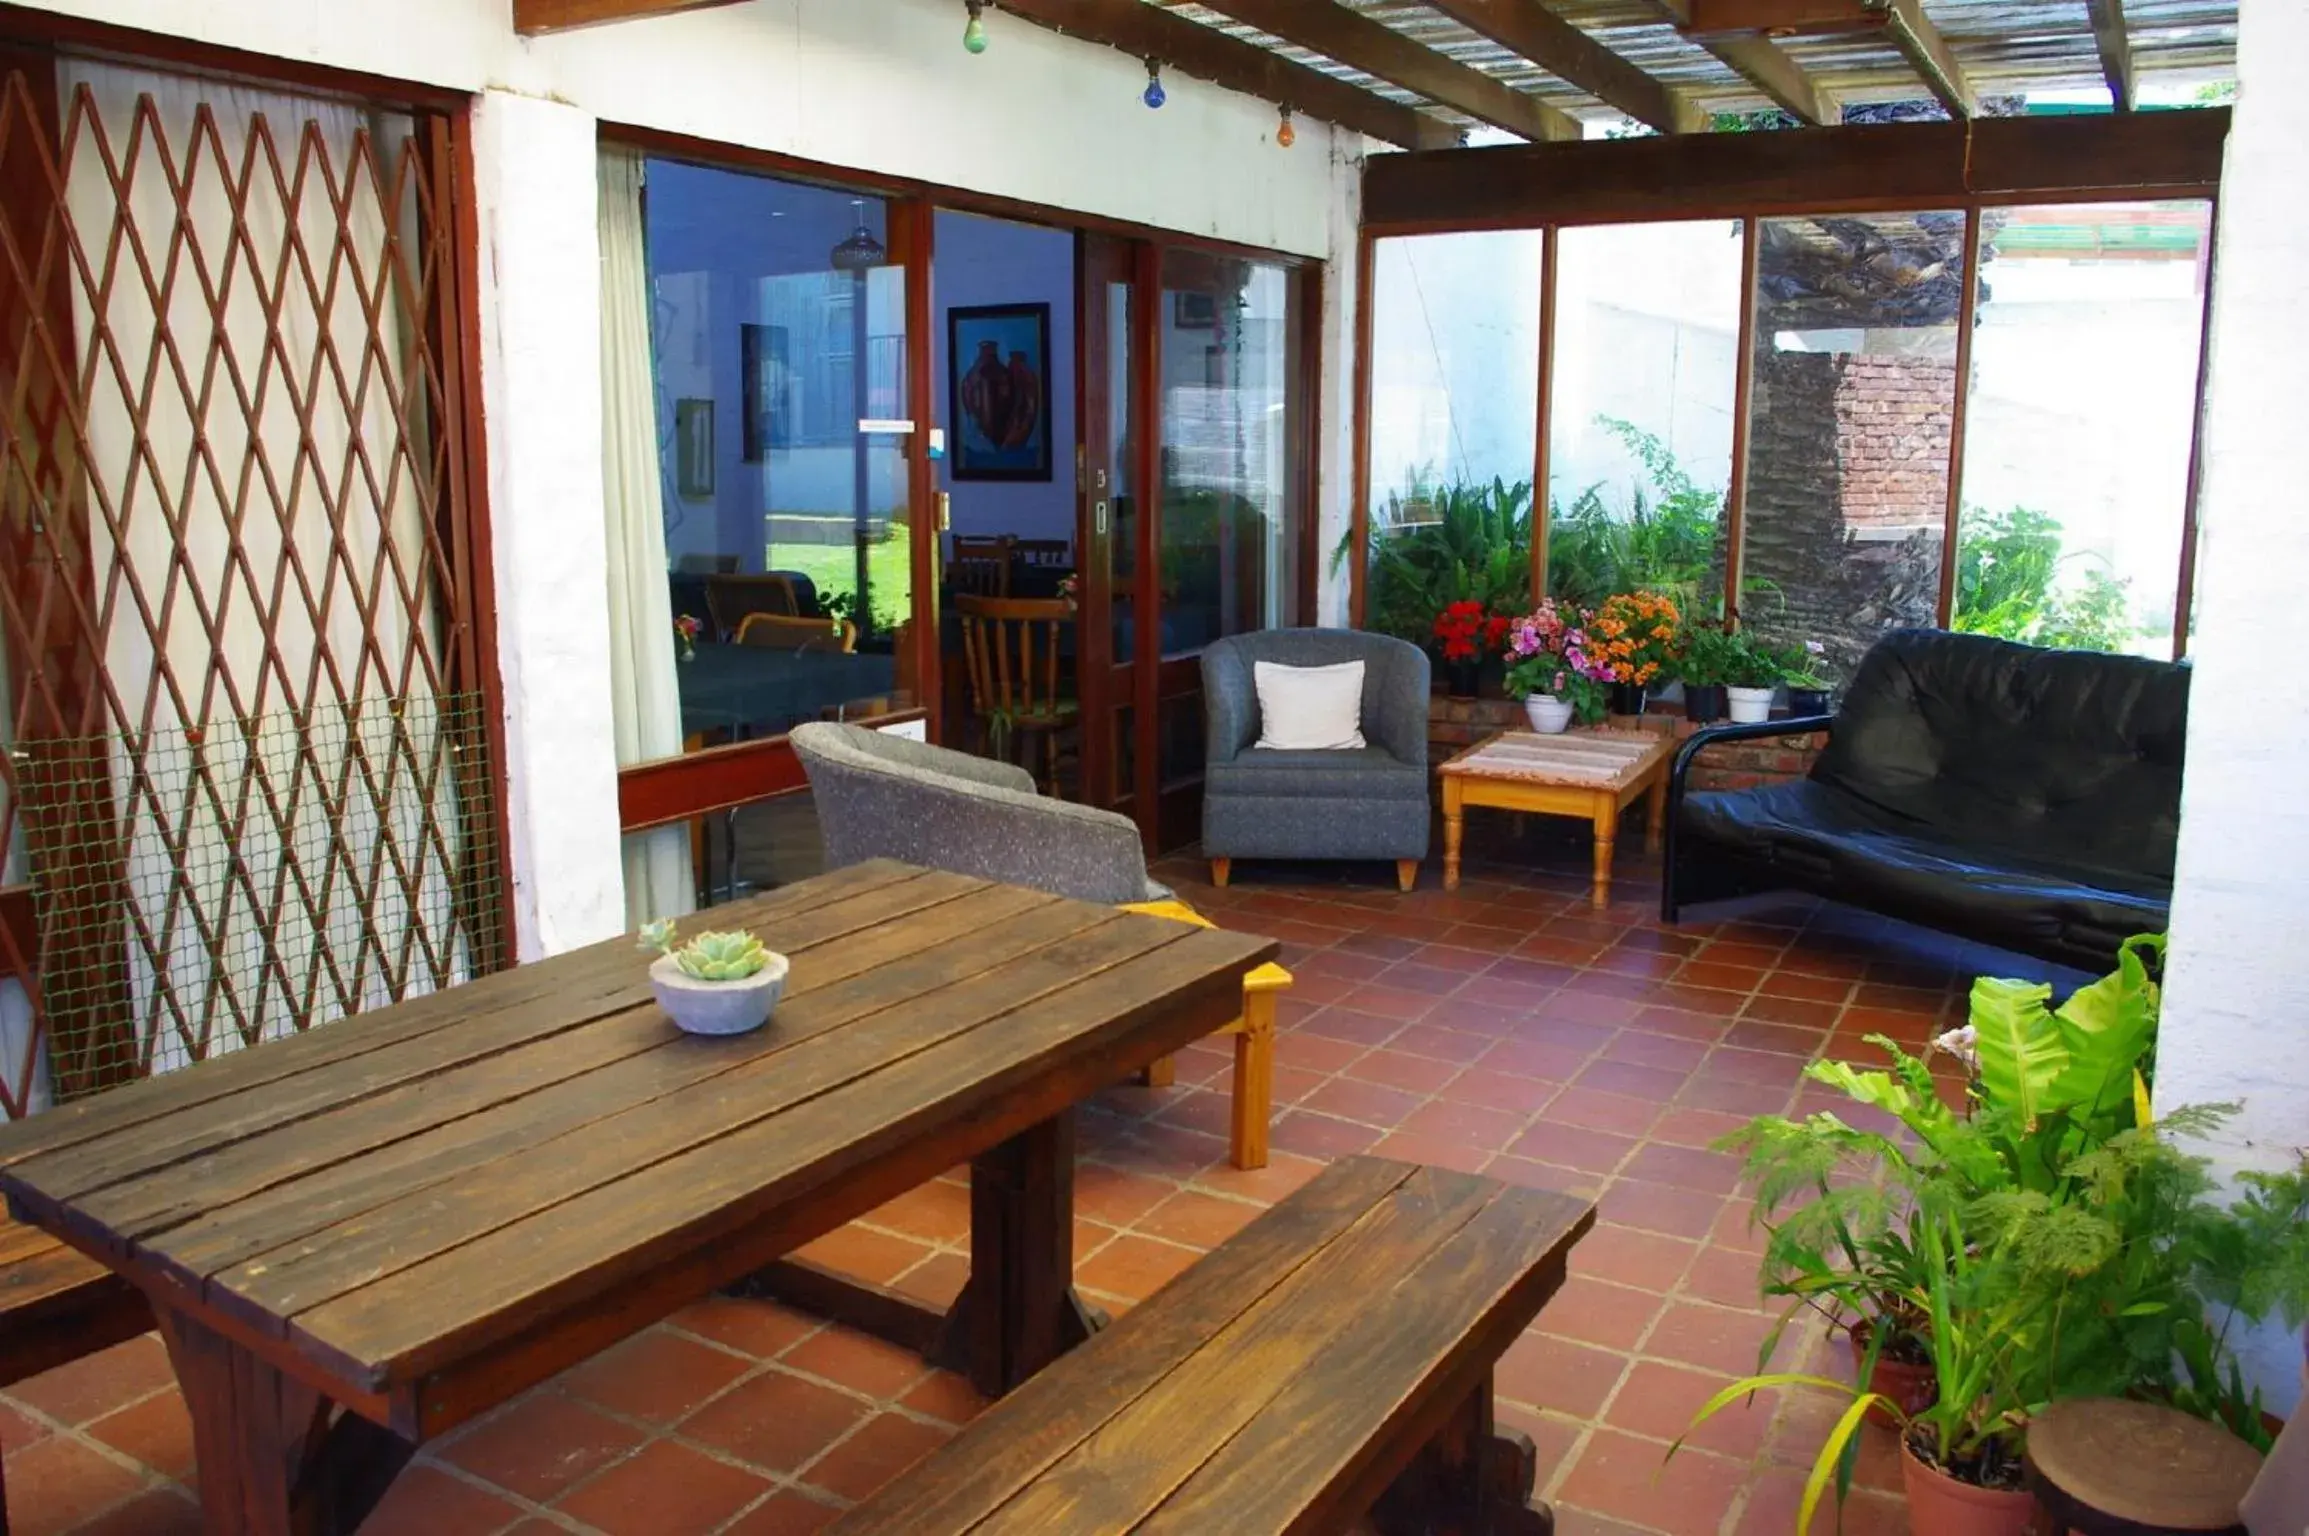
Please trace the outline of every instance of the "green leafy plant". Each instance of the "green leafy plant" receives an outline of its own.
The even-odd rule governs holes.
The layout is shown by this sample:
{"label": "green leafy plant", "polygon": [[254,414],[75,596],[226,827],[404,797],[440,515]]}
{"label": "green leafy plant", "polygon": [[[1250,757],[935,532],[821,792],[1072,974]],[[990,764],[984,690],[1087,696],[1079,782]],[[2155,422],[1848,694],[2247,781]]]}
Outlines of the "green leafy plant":
{"label": "green leafy plant", "polygon": [[2062,524],[2045,512],[2018,506],[2000,511],[1967,507],[1960,522],[1952,626],[1957,630],[2063,649],[2124,651],[2141,630],[2130,612],[2129,584],[2099,567],[2086,568],[2073,594],[2055,590],[2063,565],[2082,557],[2065,555]]}
{"label": "green leafy plant", "polygon": [[1674,669],[1676,679],[1688,686],[1709,687],[1727,685],[1729,671],[1740,642],[1738,636],[1716,623],[1692,624],[1686,631],[1683,652]]}
{"label": "green leafy plant", "polygon": [[640,947],[670,955],[685,974],[699,981],[715,982],[743,980],[761,972],[770,962],[771,954],[754,935],[743,932],[709,931],[697,935],[678,947],[674,943],[675,925],[672,919],[658,919],[644,926],[640,933]]}
{"label": "green leafy plant", "polygon": [[1628,488],[1624,508],[1617,511],[1606,502],[1601,481],[1585,488],[1566,506],[1550,504],[1548,592],[1579,607],[1598,607],[1614,593],[1645,589],[1668,594],[1685,611],[1698,611],[1716,574],[1723,526],[1723,493],[1700,486],[1659,436],[1616,417],[1595,418],[1644,468],[1645,482]]}
{"label": "green leafy plant", "polygon": [[[1366,595],[1366,628],[1424,645],[1430,641],[1434,617],[1455,602],[1476,601],[1491,613],[1513,613],[1529,606],[1532,489],[1529,482],[1437,485],[1421,475],[1374,514]],[[1334,554],[1334,564],[1344,559],[1350,547],[1344,540]]]}
{"label": "green leafy plant", "polygon": [[1785,672],[1777,652],[1759,642],[1746,629],[1730,634],[1721,661],[1725,683],[1729,686],[1747,688],[1774,688],[1784,680]]}

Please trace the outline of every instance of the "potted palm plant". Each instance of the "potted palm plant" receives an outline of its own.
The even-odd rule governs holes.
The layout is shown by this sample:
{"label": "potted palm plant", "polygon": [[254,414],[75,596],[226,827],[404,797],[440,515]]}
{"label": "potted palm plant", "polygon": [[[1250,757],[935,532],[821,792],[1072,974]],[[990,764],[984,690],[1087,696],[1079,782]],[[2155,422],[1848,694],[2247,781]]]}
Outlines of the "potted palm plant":
{"label": "potted palm plant", "polygon": [[1900,1437],[1903,1484],[1913,1536],[2026,1536],[2033,1523],[2036,1502],[2023,1485],[2022,1445],[2027,1413],[2025,1357],[2044,1334],[2042,1319],[2027,1314],[2034,1299],[2013,1294],[2001,1249],[1986,1253],[1964,1224],[1958,1204],[1928,1196],[1929,1207],[1917,1227],[1925,1288],[1906,1299],[1927,1320],[1933,1392],[1930,1405],[1914,1409],[1863,1387],[1801,1373],[1761,1373],[1725,1387],[1700,1408],[1692,1428],[1759,1389],[1806,1388],[1828,1391],[1848,1401],[1809,1470],[1795,1529],[1807,1533],[1821,1500],[1833,1485],[1840,1498],[1847,1489],[1861,1427],[1878,1411],[1890,1417]]}

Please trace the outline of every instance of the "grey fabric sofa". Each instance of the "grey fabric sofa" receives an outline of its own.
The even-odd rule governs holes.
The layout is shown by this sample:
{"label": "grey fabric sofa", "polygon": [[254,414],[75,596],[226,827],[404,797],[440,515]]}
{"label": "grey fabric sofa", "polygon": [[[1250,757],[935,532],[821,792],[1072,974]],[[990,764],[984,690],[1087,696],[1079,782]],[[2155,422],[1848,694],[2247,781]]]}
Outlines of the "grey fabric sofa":
{"label": "grey fabric sofa", "polygon": [[[1431,825],[1427,750],[1429,663],[1424,651],[1400,639],[1353,630],[1299,629],[1252,633],[1218,640],[1202,652],[1201,666],[1207,717],[1207,749],[1203,841],[1215,885],[1226,885],[1234,858],[1361,859],[1395,861],[1401,888],[1410,890],[1429,847]],[[1360,727],[1368,745],[1358,750],[1281,751],[1254,747],[1261,734],[1253,665],[1262,660],[1293,666],[1320,666],[1356,660],[1366,663]]]}
{"label": "grey fabric sofa", "polygon": [[1021,768],[849,724],[814,722],[794,726],[789,738],[813,789],[829,869],[880,857],[1016,884],[1091,902],[1115,904],[1165,899],[1172,893],[1149,879],[1137,826],[1125,816],[1038,795],[1032,775]]}

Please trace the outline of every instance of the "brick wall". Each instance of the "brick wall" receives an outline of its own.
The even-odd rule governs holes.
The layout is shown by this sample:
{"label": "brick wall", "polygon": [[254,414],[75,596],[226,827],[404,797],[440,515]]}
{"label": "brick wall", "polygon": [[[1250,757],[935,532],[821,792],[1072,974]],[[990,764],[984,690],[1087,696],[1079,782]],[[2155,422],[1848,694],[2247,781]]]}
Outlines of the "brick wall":
{"label": "brick wall", "polygon": [[1955,374],[1953,364],[1903,356],[1857,355],[1844,360],[1835,388],[1836,444],[1841,473],[1840,501],[1847,526],[1853,529],[1941,527],[1945,520]]}
{"label": "brick wall", "polygon": [[[1814,735],[1753,742],[1732,743],[1709,748],[1694,767],[1689,782],[1694,789],[1736,789],[1806,776],[1826,737]],[[1521,702],[1505,699],[1452,700],[1439,693],[1431,696],[1429,736],[1431,764],[1436,764],[1501,730],[1529,728]],[[1658,712],[1620,723],[1675,733],[1680,740],[1697,729],[1679,713]]]}

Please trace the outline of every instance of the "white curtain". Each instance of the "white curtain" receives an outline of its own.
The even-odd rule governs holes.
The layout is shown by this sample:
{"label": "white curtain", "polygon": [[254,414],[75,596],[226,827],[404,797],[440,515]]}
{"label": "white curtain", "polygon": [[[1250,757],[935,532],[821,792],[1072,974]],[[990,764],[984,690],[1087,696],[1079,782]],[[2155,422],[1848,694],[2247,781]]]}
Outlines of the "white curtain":
{"label": "white curtain", "polygon": [[[602,265],[603,467],[608,543],[611,676],[618,762],[622,765],[678,754],[683,749],[663,522],[662,479],[650,331],[650,295],[641,199],[645,162],[631,151],[605,149],[599,163],[599,233]],[[678,824],[625,838],[624,881],[629,926],[689,912],[695,903],[689,832]]]}
{"label": "white curtain", "polygon": [[460,837],[449,782],[419,769],[438,754],[438,702],[419,656],[440,665],[440,619],[426,558],[425,443],[406,419],[423,418],[406,267],[414,267],[415,187],[397,173],[412,124],[339,103],[68,58],[58,65],[73,149],[65,180],[71,223],[92,274],[73,280],[77,353],[86,412],[92,558],[104,625],[104,676],[116,695],[112,788],[131,882],[127,963],[139,1034],[156,1070],[388,1000],[466,973],[449,884]]}

